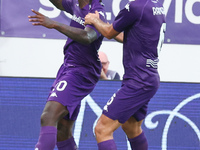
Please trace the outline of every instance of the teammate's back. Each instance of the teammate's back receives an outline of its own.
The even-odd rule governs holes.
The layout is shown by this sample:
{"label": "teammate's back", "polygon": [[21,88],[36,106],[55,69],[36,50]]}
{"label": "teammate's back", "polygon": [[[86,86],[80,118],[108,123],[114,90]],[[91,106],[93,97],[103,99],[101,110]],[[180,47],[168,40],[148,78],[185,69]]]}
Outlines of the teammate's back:
{"label": "teammate's back", "polygon": [[159,76],[157,70],[158,57],[161,46],[164,39],[164,32],[165,20],[164,9],[162,5],[159,1],[155,0],[136,0],[128,3],[123,10],[120,11],[113,24],[114,29],[119,32],[124,31],[124,36],[123,59],[123,63],[125,70],[124,79],[132,79],[133,82],[138,82],[131,84],[135,86],[140,86],[141,84],[145,86],[159,86]]}

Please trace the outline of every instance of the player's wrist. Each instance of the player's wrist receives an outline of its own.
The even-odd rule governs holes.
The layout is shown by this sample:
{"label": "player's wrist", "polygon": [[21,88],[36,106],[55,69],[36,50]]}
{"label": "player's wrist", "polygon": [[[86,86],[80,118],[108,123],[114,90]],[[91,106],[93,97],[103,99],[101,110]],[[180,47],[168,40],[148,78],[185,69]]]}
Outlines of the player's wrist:
{"label": "player's wrist", "polygon": [[91,23],[94,24],[99,24],[99,18],[93,18],[95,19],[91,20]]}
{"label": "player's wrist", "polygon": [[58,25],[59,24],[55,21],[53,21],[52,24],[52,28],[56,29],[56,28]]}

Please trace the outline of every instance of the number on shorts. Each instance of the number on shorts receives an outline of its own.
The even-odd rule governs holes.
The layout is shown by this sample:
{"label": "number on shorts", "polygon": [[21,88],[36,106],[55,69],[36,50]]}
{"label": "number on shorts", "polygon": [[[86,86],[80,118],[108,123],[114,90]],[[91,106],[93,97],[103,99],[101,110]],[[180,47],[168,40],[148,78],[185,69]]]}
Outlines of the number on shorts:
{"label": "number on shorts", "polygon": [[64,80],[62,81],[60,81],[56,86],[56,90],[58,91],[62,91],[66,88],[67,84],[68,83]]}
{"label": "number on shorts", "polygon": [[112,104],[111,103],[115,100],[114,99],[116,96],[115,92],[113,95],[104,107],[104,110],[108,111],[108,106]]}

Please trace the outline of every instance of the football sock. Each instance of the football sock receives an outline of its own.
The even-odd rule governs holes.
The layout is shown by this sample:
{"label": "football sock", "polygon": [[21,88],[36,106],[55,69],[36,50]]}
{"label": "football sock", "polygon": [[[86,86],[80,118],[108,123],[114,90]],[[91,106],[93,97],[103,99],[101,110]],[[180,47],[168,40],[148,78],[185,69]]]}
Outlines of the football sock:
{"label": "football sock", "polygon": [[98,150],[117,150],[116,144],[115,143],[113,139],[111,140],[109,140],[98,143]]}
{"label": "football sock", "polygon": [[40,134],[38,142],[35,147],[35,150],[54,150],[55,144],[56,146],[57,136],[57,128],[53,126],[43,126],[42,128],[41,126],[40,133]]}
{"label": "football sock", "polygon": [[143,131],[140,135],[132,139],[128,139],[130,143],[131,147],[132,150],[148,150],[148,143],[145,135]]}
{"label": "football sock", "polygon": [[64,141],[57,142],[57,146],[58,150],[78,150],[75,142],[73,137],[71,137],[71,138]]}

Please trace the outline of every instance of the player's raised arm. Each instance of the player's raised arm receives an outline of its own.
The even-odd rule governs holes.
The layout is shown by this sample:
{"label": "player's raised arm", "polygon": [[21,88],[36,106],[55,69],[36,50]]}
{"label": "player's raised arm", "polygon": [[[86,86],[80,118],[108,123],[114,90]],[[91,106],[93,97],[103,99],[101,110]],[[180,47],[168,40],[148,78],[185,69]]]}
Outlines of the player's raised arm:
{"label": "player's raised arm", "polygon": [[55,29],[60,32],[72,39],[82,44],[86,44],[85,45],[92,43],[95,40],[97,39],[97,35],[95,31],[92,29],[88,27],[87,29],[87,26],[84,30],[82,29],[73,27],[60,23],[56,21],[54,21],[40,13],[32,9],[32,12],[36,14],[32,16],[28,16],[29,20],[29,22],[32,22],[32,25],[37,26],[43,26],[50,29]]}
{"label": "player's raised arm", "polygon": [[64,7],[62,5],[62,0],[49,0],[54,6],[61,10],[64,10]]}
{"label": "player's raised arm", "polygon": [[109,24],[104,22],[99,18],[99,14],[98,11],[95,11],[95,13],[88,13],[90,14],[86,15],[85,20],[85,24],[90,24],[94,25],[97,30],[105,37],[109,39],[111,39],[115,37],[120,33],[115,30],[114,29],[112,25],[113,24]]}

